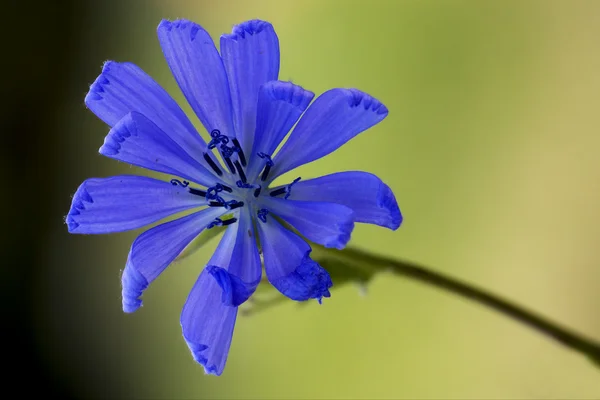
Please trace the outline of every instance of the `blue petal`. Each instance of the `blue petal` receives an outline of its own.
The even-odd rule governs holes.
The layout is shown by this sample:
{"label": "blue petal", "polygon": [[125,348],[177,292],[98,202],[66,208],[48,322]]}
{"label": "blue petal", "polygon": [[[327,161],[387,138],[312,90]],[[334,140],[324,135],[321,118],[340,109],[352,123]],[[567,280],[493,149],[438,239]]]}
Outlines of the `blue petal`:
{"label": "blue petal", "polygon": [[201,231],[205,229],[208,224],[227,211],[220,207],[215,207],[202,210],[184,217],[159,225],[143,233],[133,242],[122,277],[123,311],[128,312],[134,312],[141,306],[142,302],[139,298],[148,285],[159,276],[162,272]]}
{"label": "blue petal", "polygon": [[244,151],[248,154],[252,147],[252,142],[255,128],[257,111],[257,100],[260,86],[267,82],[278,79],[280,59],[278,38],[271,24],[260,20],[251,20],[235,26],[230,34],[222,35],[220,41],[220,48],[230,87],[236,133]]}
{"label": "blue petal", "polygon": [[298,201],[264,196],[261,206],[280,217],[293,226],[303,235],[309,240],[329,248],[343,249],[349,240],[354,226],[354,217],[351,209],[343,205],[333,203],[306,201]]}
{"label": "blue petal", "polygon": [[332,152],[361,132],[375,125],[387,116],[388,110],[382,103],[367,94],[355,89],[332,89],[318,97],[308,109],[295,128],[286,142],[278,153],[274,160],[275,164],[271,177],[272,179],[294,168],[318,159]]}
{"label": "blue petal", "polygon": [[261,280],[262,267],[258,250],[254,236],[251,216],[247,208],[243,208],[238,215],[238,222],[230,226],[225,233],[215,253],[208,264],[211,269],[211,274],[216,279],[223,291],[222,301],[227,305],[237,306],[243,303],[253,294]]}
{"label": "blue petal", "polygon": [[195,361],[202,365],[207,374],[221,375],[226,363],[232,338],[238,308],[226,305],[221,301],[222,290],[211,274],[209,269],[205,267],[191,291],[183,308],[180,320],[184,337]]}
{"label": "blue petal", "polygon": [[328,202],[340,204],[353,209],[355,222],[369,223],[395,230],[400,226],[403,218],[392,190],[376,176],[370,173],[355,171],[347,171],[333,174],[309,180],[296,182],[290,193],[289,200]]}
{"label": "blue petal", "polygon": [[257,108],[255,136],[250,164],[247,175],[254,178],[260,172],[266,163],[255,155],[260,152],[270,155],[274,153],[280,143],[297,121],[313,99],[315,94],[289,82],[271,81],[262,86],[259,91]]}
{"label": "blue petal", "polygon": [[169,21],[163,20],[158,27],[158,36],[164,55],[175,78],[190,105],[204,126],[209,132],[216,129],[226,136],[234,137],[235,133],[233,125],[231,101],[227,77],[222,60],[209,34],[200,26],[190,21],[185,20]]}
{"label": "blue petal", "polygon": [[283,294],[296,301],[303,301],[313,298],[320,302],[322,297],[330,297],[329,288],[333,285],[330,276],[321,266],[310,258],[311,247],[297,235],[281,226],[274,218],[268,218],[266,223],[262,222],[257,223],[259,233],[262,246],[266,273],[270,283]]}
{"label": "blue petal", "polygon": [[261,265],[257,247],[252,232],[252,221],[249,213],[245,207],[238,213],[238,223],[230,225],[215,252],[190,293],[181,315],[181,323],[183,334],[195,360],[204,366],[206,373],[219,375],[223,372],[231,341],[238,305],[247,299],[255,289],[260,280],[261,272]]}
{"label": "blue petal", "polygon": [[91,86],[85,100],[86,106],[111,127],[115,125],[127,114],[133,111],[144,115],[166,133],[187,152],[197,159],[202,159],[202,152],[206,150],[206,145],[182,110],[164,89],[142,70],[134,64],[109,61],[105,63],[101,74]]}
{"label": "blue petal", "polygon": [[166,182],[146,177],[125,175],[106,178],[94,178],[86,180],[82,183],[73,197],[71,208],[66,218],[66,222],[70,233],[94,234],[119,232],[138,228],[154,222],[173,214],[188,209],[206,205],[206,199],[191,194],[186,190],[178,186],[174,186]]}
{"label": "blue petal", "polygon": [[196,182],[208,187],[213,186],[218,179],[214,174],[206,169],[187,153],[154,123],[141,114],[134,112],[128,114],[112,128],[106,137],[103,146],[98,150],[102,155],[131,164],[156,171],[179,176]]}

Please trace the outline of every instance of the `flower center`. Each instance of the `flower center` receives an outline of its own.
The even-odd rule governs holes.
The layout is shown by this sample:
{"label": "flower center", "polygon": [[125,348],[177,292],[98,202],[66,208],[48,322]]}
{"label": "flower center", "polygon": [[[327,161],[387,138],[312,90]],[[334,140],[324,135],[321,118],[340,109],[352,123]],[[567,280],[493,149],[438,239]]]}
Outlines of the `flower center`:
{"label": "flower center", "polygon": [[[259,220],[266,223],[269,210],[261,206],[259,197],[263,191],[263,186],[274,164],[270,155],[262,152],[255,154],[264,161],[264,166],[260,175],[250,177],[260,182],[249,182],[246,173],[247,159],[237,139],[222,134],[219,130],[215,129],[210,133],[211,139],[207,146],[209,150],[217,149],[231,173],[224,177],[226,183],[235,181],[235,186],[230,187],[222,183],[217,183],[213,186],[203,189],[189,187],[190,182],[184,180],[172,179],[171,184],[180,186],[187,189],[189,193],[206,199],[209,207],[222,207],[229,211],[246,206],[255,211]],[[298,177],[288,185],[270,191],[269,196],[273,197],[282,196],[285,200],[290,196],[292,187],[302,178]],[[211,152],[205,152],[203,156],[208,165],[219,177],[223,177],[224,173],[221,166],[213,159]],[[237,218],[233,217],[225,220],[217,218],[206,228],[211,228],[215,226],[226,226],[236,222]]]}

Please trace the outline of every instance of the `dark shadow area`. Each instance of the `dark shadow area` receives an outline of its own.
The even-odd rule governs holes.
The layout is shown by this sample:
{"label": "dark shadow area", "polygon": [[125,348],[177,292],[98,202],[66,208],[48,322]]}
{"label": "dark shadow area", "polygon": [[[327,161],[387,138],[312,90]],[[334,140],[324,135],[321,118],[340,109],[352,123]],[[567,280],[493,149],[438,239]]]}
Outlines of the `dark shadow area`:
{"label": "dark shadow area", "polygon": [[[43,240],[61,221],[66,205],[57,199],[69,183],[70,177],[64,175],[64,153],[68,139],[60,123],[64,119],[65,105],[77,95],[83,107],[83,95],[89,82],[81,79],[81,84],[73,85],[74,76],[80,77],[88,70],[97,70],[99,62],[88,63],[85,52],[80,51],[82,34],[104,29],[102,15],[92,12],[93,3],[76,0],[66,0],[61,2],[29,1],[8,1],[2,8],[3,22],[0,29],[3,40],[1,121],[2,125],[2,144],[0,148],[0,160],[3,185],[1,201],[3,211],[3,259],[1,282],[3,326],[2,339],[4,346],[4,392],[22,397],[41,395],[45,398],[56,398],[60,399],[102,397],[107,393],[119,394],[121,389],[112,387],[112,382],[89,377],[85,382],[95,382],[95,388],[78,380],[79,376],[61,377],[53,361],[43,354],[39,338],[44,336],[35,320],[39,302],[50,299],[40,299],[35,287],[36,278],[48,268],[48,261],[41,260]],[[93,371],[93,365],[81,371]]]}

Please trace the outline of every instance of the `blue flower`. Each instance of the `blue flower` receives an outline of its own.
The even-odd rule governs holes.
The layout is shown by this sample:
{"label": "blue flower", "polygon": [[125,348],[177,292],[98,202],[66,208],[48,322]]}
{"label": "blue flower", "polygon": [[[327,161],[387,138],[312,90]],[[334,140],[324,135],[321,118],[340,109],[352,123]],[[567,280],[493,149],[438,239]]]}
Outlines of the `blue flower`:
{"label": "blue flower", "polygon": [[[209,373],[220,375],[225,367],[239,305],[251,296],[261,280],[262,265],[257,244],[259,238],[267,279],[283,294],[296,301],[329,297],[332,283],[328,273],[310,257],[311,247],[298,235],[282,226],[274,216],[288,223],[309,240],[327,247],[342,249],[348,242],[355,222],[370,223],[393,229],[399,228],[402,217],[392,191],[376,176],[363,172],[342,172],[308,180],[296,179],[286,185],[271,188],[271,182],[284,173],[329,154],[361,132],[383,120],[388,114],[387,108],[375,98],[355,89],[332,89],[322,94],[309,106],[315,94],[293,83],[278,81],[280,59],[278,38],[271,24],[260,20],[248,21],[234,27],[232,33],[220,36],[220,55],[209,35],[201,26],[186,20],[160,22],[158,37],[168,65],[191,107],[211,136],[209,144],[204,141],[180,108],[161,86],[138,67],[129,63],[107,62],[85,98],[86,106],[112,128],[99,151],[104,156],[176,177],[168,181],[132,175],[87,179],[76,191],[66,221],[70,233],[95,234],[118,232],[139,228],[180,212],[197,209],[184,216],[156,226],[144,232],[133,242],[122,277],[123,310],[130,313],[141,307],[141,294],[202,230],[218,226],[228,226],[218,248],[192,288],[180,316],[183,335],[195,359]],[[275,150],[295,124],[290,136],[275,155]]]}

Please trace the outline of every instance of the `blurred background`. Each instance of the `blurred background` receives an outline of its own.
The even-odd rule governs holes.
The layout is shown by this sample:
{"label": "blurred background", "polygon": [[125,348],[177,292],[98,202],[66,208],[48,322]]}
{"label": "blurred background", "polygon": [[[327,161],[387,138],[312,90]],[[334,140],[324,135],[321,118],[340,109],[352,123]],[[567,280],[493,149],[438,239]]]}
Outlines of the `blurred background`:
{"label": "blurred background", "polygon": [[319,94],[332,87],[357,87],[380,99],[390,110],[389,118],[331,155],[300,169],[303,179],[337,171],[366,170],[377,174],[394,190],[406,221],[396,233],[372,226],[357,226],[350,245],[380,254],[417,262],[497,293],[600,341],[600,252],[597,245],[600,234],[600,47],[600,1],[355,1],[351,0],[251,1],[70,0],[61,3],[10,1],[3,6],[2,118],[1,175],[4,187],[2,294],[6,381],[23,395],[42,389],[47,397],[78,398],[364,398],[481,399],[600,398],[600,371],[583,357],[488,309],[432,288],[384,272],[369,281],[365,297],[354,284],[337,285],[323,306],[286,301],[238,320],[227,367],[222,377],[205,376],[201,367],[193,362],[180,331],[179,315],[187,294],[218,241],[213,240],[191,257],[167,270],[144,294],[144,307],[131,316],[121,312],[119,275],[137,231],[107,236],[70,236],[63,221],[77,186],[86,178],[143,172],[101,157],[97,152],[108,129],[82,103],[104,60],[134,61],[159,82],[189,111],[164,60],[154,31],[162,18],[187,18],[202,24],[216,39],[241,21],[258,18],[272,22],[279,36],[282,56],[280,79],[293,81]]}

